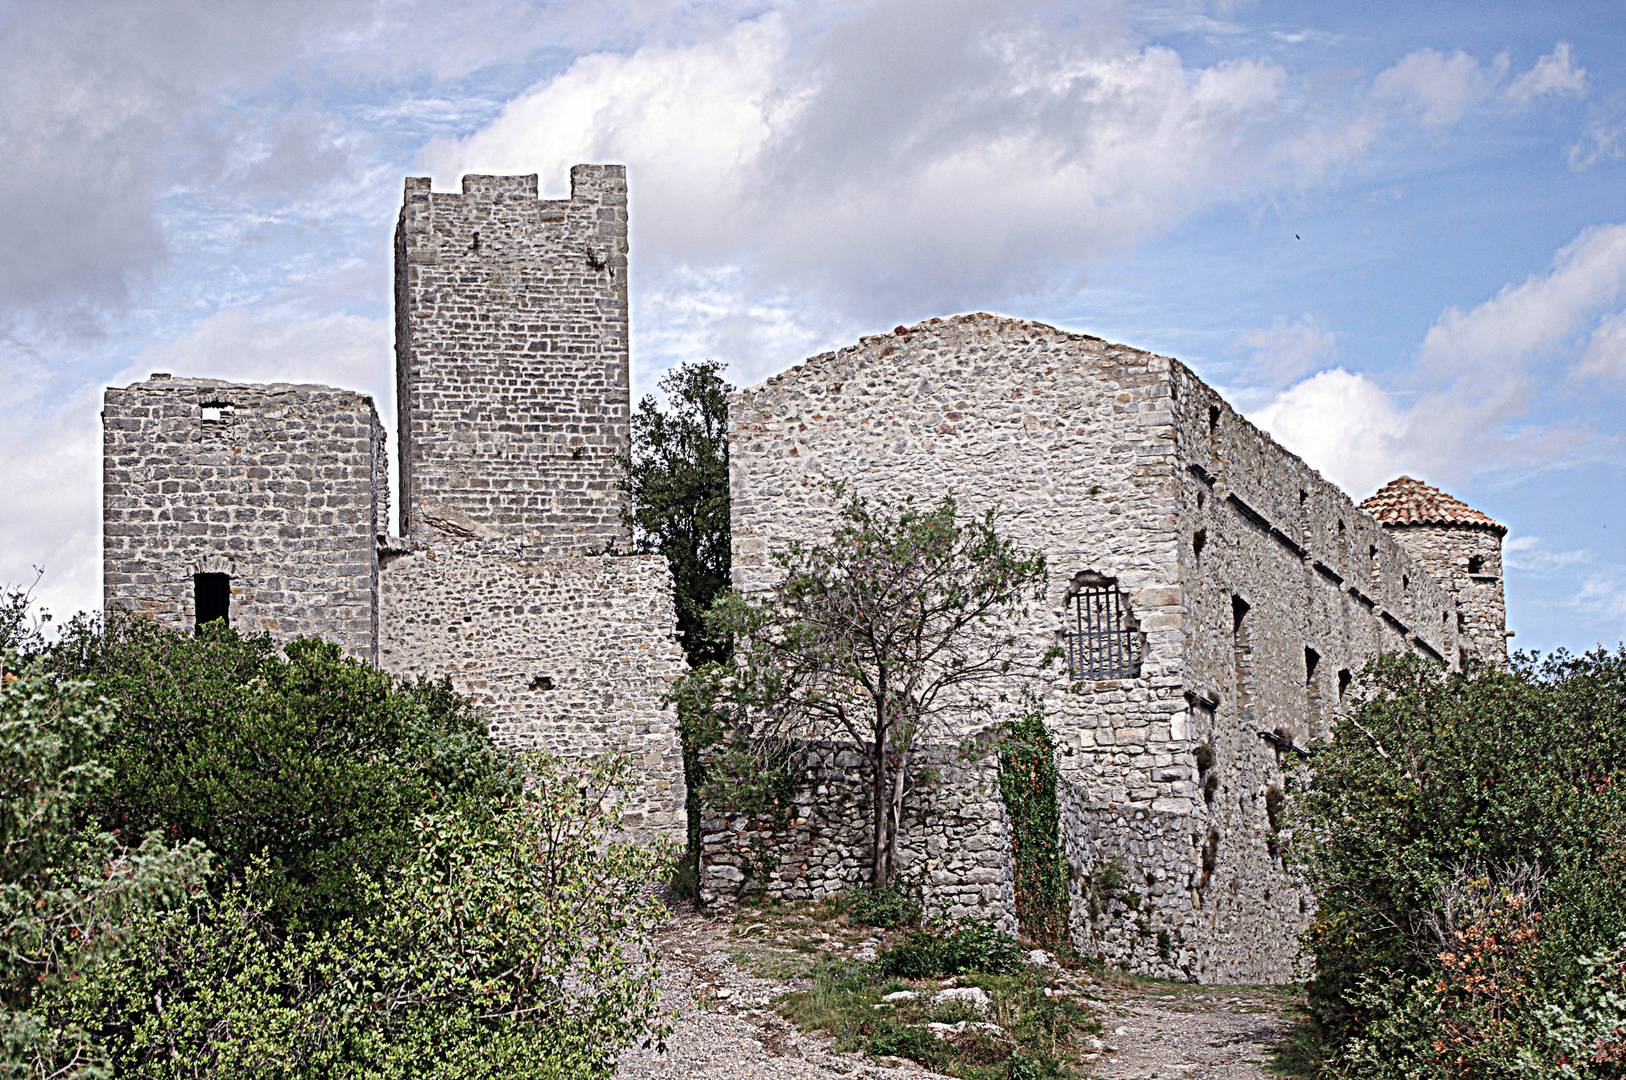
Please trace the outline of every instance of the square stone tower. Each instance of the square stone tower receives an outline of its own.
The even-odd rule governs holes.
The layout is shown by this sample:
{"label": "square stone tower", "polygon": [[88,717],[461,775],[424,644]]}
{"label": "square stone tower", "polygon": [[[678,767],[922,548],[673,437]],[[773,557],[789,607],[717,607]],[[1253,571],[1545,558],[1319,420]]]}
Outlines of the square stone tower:
{"label": "square stone tower", "polygon": [[402,535],[424,543],[441,536],[513,539],[550,554],[589,553],[624,537],[615,457],[626,450],[630,409],[627,262],[627,198],[624,166],[578,165],[571,170],[571,199],[539,200],[537,176],[464,176],[461,194],[432,192],[428,178],[408,178],[396,235],[395,284]]}
{"label": "square stone tower", "polygon": [[388,469],[382,427],[368,395],[323,386],[282,384],[248,385],[156,375],[144,382],[106,390],[104,402],[103,570],[105,610],[146,614],[177,630],[222,617],[243,634],[269,633],[280,640],[315,634],[340,643],[353,656],[373,660],[378,646],[376,537],[388,517]]}

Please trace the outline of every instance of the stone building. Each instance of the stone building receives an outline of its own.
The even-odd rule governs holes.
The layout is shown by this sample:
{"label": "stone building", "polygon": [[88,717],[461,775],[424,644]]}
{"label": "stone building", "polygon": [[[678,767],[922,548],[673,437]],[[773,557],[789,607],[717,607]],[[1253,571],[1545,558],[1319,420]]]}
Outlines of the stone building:
{"label": "stone building", "polygon": [[[1363,663],[1381,650],[1412,650],[1435,660],[1504,660],[1500,593],[1476,582],[1499,571],[1500,526],[1435,492],[1407,517],[1393,496],[1375,496],[1375,517],[1243,418],[1180,362],[1029,321],[978,313],[899,328],[809,360],[730,399],[735,587],[760,591],[774,582],[769,552],[796,538],[815,539],[833,523],[832,480],[865,495],[957,498],[971,512],[997,507],[1002,534],[1047,554],[1051,577],[1046,605],[1021,632],[1030,659],[1059,644],[1070,660],[1041,690],[1063,777],[1060,794],[1072,886],[1072,936],[1080,948],[1143,972],[1213,981],[1275,981],[1288,977],[1313,901],[1282,869],[1282,758],[1329,728]],[[822,798],[807,796],[795,834],[765,836],[755,823],[714,814],[706,823],[705,889],[720,898],[741,887],[741,866],[755,856],[756,887],[785,896],[820,896],[865,875],[864,843],[847,818],[821,817],[861,776],[822,757],[814,773]],[[1003,811],[986,799],[996,765],[991,753],[915,811],[906,871],[923,879],[929,904],[951,914],[979,908],[1009,920],[1010,848]],[[975,852],[951,842],[976,818],[985,823]],[[1116,898],[1103,898],[1099,885],[1115,865],[1125,881]]]}
{"label": "stone building", "polygon": [[[1287,977],[1312,902],[1282,869],[1282,759],[1329,728],[1364,661],[1382,650],[1409,649],[1440,661],[1506,663],[1499,525],[1431,487],[1403,476],[1360,506],[1245,420],[1179,362],[1021,319],[974,313],[901,328],[816,357],[730,399],[734,585],[748,592],[773,586],[771,551],[823,534],[835,517],[830,481],[882,497],[955,495],[968,510],[999,509],[1002,533],[1049,556],[1048,600],[1018,632],[1030,660],[1062,645],[1068,665],[1040,687],[1057,753],[1075,943],[1133,970],[1206,981],[1268,981]],[[661,695],[684,668],[664,559],[605,554],[624,538],[615,462],[629,436],[627,209],[623,168],[576,166],[569,200],[540,200],[535,177],[465,176],[458,194],[409,178],[395,238],[395,308],[400,484],[398,536],[392,536],[384,434],[370,398],[330,387],[154,377],[107,393],[104,414],[104,594],[106,610],[141,613],[180,629],[221,617],[245,632],[329,637],[355,658],[403,675],[445,675],[489,710],[499,740],[571,754],[629,751],[643,768],[626,826],[647,838],[683,838],[685,790],[675,718]],[[851,746],[810,745],[795,818],[779,825],[711,811],[703,824],[702,894],[723,901],[747,888],[812,899],[861,884],[868,870],[861,762]],[[937,775],[906,802],[904,871],[919,878],[934,912],[986,916],[1014,928],[1011,843],[991,744],[967,756],[953,738],[924,753]]]}
{"label": "stone building", "polygon": [[683,669],[668,569],[660,557],[599,554],[625,538],[614,461],[629,445],[626,174],[620,166],[576,166],[568,200],[540,200],[536,177],[464,176],[461,193],[431,192],[429,179],[408,179],[396,236],[396,358],[400,443],[400,537],[388,536],[389,488],[383,432],[370,397],[323,386],[251,385],[163,376],[106,392],[104,414],[104,607],[148,615],[179,629],[222,617],[245,633],[329,637],[354,657],[402,675],[444,675],[491,712],[494,735],[505,743],[569,754],[627,751],[643,770],[625,825],[636,835],[682,841],[685,793],[675,716],[660,698]]}

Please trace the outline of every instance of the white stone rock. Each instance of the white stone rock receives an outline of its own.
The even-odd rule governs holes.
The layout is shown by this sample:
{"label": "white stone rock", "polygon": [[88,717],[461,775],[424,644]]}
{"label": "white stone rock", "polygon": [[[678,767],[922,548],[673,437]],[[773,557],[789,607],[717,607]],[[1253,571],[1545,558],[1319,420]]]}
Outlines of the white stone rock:
{"label": "white stone rock", "polygon": [[985,1012],[990,1007],[990,1000],[985,991],[977,987],[940,989],[933,997],[933,1002],[937,1004],[956,1002],[967,1004],[980,1012]]}

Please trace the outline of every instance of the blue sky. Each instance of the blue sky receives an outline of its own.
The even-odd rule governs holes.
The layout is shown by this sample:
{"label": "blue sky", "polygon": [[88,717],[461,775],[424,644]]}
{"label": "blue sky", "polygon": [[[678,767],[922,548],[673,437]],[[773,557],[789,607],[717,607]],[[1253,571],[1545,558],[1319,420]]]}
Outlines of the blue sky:
{"label": "blue sky", "polygon": [[714,357],[747,383],[869,331],[973,308],[1031,317],[1177,356],[1357,499],[1401,471],[1434,483],[1510,525],[1508,585],[1515,647],[1585,649],[1626,635],[1626,4],[996,3],[971,0],[877,3],[452,3],[389,0],[259,3],[0,4],[0,191],[10,211],[0,248],[0,581],[24,585],[45,568],[36,594],[57,613],[99,603],[100,390],[163,372],[324,382],[372,391],[390,421],[390,237],[406,174],[454,191],[462,172],[539,172],[545,193],[563,196],[574,161],[626,162],[632,190],[635,389],[643,393],[674,362]]}

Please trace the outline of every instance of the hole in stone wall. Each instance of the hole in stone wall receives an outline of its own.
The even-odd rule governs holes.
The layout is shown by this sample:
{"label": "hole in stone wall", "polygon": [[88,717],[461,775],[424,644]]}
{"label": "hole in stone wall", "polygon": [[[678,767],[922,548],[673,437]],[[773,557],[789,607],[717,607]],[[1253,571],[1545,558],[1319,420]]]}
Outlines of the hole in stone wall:
{"label": "hole in stone wall", "polygon": [[1208,412],[1208,420],[1210,431],[1214,431],[1220,417],[1221,411],[1218,405],[1210,405]]}
{"label": "hole in stone wall", "polygon": [[209,401],[201,404],[201,418],[204,422],[217,423],[229,422],[232,418],[234,411],[234,407],[230,402],[222,401]]}
{"label": "hole in stone wall", "polygon": [[1468,564],[1468,570],[1470,574],[1478,574],[1483,572],[1484,566],[1484,556],[1474,555],[1469,557]]}
{"label": "hole in stone wall", "polygon": [[1318,652],[1313,648],[1306,646],[1304,650],[1305,662],[1305,679],[1308,684],[1313,680],[1320,657]]}
{"label": "hole in stone wall", "polygon": [[222,573],[200,573],[194,575],[194,596],[195,626],[200,629],[204,624],[218,620],[229,623],[230,583],[229,575]]}
{"label": "hole in stone wall", "polygon": [[1197,494],[1197,506],[1198,510],[1202,510],[1205,505],[1205,494],[1200,490]]}
{"label": "hole in stone wall", "polygon": [[475,252],[479,252],[481,247],[481,241],[480,232],[476,230],[472,235],[472,245],[471,250]]}
{"label": "hole in stone wall", "polygon": [[1232,599],[1233,613],[1233,635],[1238,636],[1242,632],[1245,618],[1250,609],[1250,605],[1239,595],[1233,595]]}
{"label": "hole in stone wall", "polygon": [[1305,490],[1301,489],[1299,492],[1299,502],[1302,508],[1307,502],[1308,496]]}
{"label": "hole in stone wall", "polygon": [[1338,692],[1340,700],[1344,698],[1352,682],[1352,675],[1349,669],[1341,669],[1338,673]]}
{"label": "hole in stone wall", "polygon": [[1198,566],[1201,567],[1201,559],[1203,550],[1206,544],[1206,529],[1201,529],[1196,531],[1193,538],[1193,548],[1194,558]]}
{"label": "hole in stone wall", "polygon": [[1409,576],[1402,574],[1402,587],[1404,591],[1409,589]]}
{"label": "hole in stone wall", "polygon": [[1220,841],[1220,834],[1217,827],[1211,827],[1208,833],[1207,841],[1202,852],[1202,874],[1198,888],[1203,889],[1208,885],[1217,866],[1217,854]]}
{"label": "hole in stone wall", "polygon": [[1345,524],[1342,519],[1338,519],[1337,524],[1337,531],[1341,539],[1345,531]]}
{"label": "hole in stone wall", "polygon": [[534,676],[528,687],[531,691],[550,691],[555,689],[555,684],[551,677],[543,675]]}

